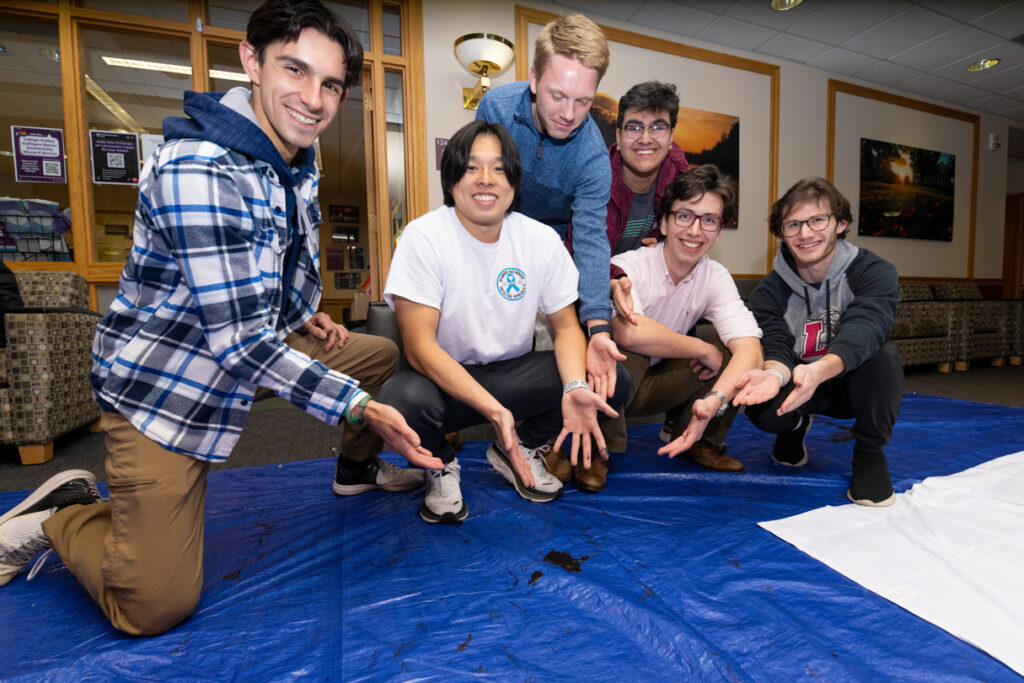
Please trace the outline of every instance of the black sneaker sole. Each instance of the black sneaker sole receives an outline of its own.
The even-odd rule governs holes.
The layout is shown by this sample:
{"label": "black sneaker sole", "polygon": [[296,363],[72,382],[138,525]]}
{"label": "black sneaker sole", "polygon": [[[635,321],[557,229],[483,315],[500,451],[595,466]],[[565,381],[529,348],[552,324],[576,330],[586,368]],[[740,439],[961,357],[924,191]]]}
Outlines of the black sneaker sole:
{"label": "black sneaker sole", "polygon": [[85,479],[95,486],[96,481],[95,477],[91,472],[84,470],[68,470],[52,476],[15,507],[0,517],[0,525],[26,512],[59,487],[71,481],[78,479]]}
{"label": "black sneaker sole", "polygon": [[887,507],[893,505],[896,499],[896,494],[893,492],[886,498],[880,501],[875,501],[868,498],[855,498],[850,489],[848,489],[845,496],[852,502],[859,505],[874,507]]}
{"label": "black sneaker sole", "polygon": [[507,456],[493,444],[488,449],[486,456],[489,463],[504,479],[510,483],[521,497],[532,502],[543,503],[550,502],[560,497],[563,492],[563,487],[552,493],[548,493],[526,487],[516,473]]}
{"label": "black sneaker sole", "polygon": [[383,486],[375,484],[341,484],[335,481],[332,486],[333,492],[340,496],[348,496],[360,494],[375,490],[382,490],[392,492],[396,492],[414,490],[423,486],[423,481],[410,485],[387,485]]}
{"label": "black sneaker sole", "polygon": [[441,515],[438,515],[427,508],[425,504],[419,509],[419,516],[427,523],[453,524],[461,522],[468,516],[468,508],[463,500],[460,510],[456,512],[446,512]]}

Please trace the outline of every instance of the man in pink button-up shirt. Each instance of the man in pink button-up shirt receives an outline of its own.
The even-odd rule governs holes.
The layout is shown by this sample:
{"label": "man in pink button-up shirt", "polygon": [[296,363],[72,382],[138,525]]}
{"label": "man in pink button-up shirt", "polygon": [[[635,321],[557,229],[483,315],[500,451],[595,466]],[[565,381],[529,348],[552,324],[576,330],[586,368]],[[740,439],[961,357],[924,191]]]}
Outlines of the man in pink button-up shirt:
{"label": "man in pink button-up shirt", "polygon": [[[634,381],[632,394],[619,419],[606,422],[604,434],[610,451],[626,450],[624,413],[635,416],[654,415],[692,403],[688,425],[673,429],[673,441],[657,452],[673,457],[680,454],[707,468],[720,471],[743,471],[742,463],[724,454],[724,438],[738,410],[731,403],[739,377],[747,370],[761,366],[760,328],[742,301],[728,270],[706,254],[719,240],[723,228],[736,222],[737,192],[735,182],[712,165],[704,165],[679,176],[668,187],[658,209],[661,239],[656,247],[639,249],[613,257],[612,263],[622,269],[627,277],[612,280],[613,300],[622,301],[622,289],[632,303],[632,310],[620,310],[612,321],[615,341],[627,354],[626,365]],[[701,317],[711,323],[722,345],[712,344],[687,334]]]}

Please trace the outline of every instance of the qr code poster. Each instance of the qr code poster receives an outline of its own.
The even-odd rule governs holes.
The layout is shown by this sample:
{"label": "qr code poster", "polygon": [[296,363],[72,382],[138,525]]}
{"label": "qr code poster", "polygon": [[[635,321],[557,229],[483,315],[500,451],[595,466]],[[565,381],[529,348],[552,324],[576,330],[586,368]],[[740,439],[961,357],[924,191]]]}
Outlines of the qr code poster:
{"label": "qr code poster", "polygon": [[93,182],[99,184],[129,184],[134,185],[138,183],[140,165],[139,160],[139,139],[136,133],[91,130],[90,135],[93,169]]}
{"label": "qr code poster", "polygon": [[12,126],[12,146],[14,154],[15,174],[15,182],[42,182],[67,183],[63,131],[60,129]]}

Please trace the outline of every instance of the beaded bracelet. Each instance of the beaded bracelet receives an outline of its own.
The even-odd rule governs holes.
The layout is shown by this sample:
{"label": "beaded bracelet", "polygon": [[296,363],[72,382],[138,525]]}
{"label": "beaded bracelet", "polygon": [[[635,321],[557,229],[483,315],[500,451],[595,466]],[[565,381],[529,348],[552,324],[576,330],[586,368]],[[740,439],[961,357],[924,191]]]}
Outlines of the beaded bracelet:
{"label": "beaded bracelet", "polygon": [[590,390],[591,388],[588,382],[583,379],[573,379],[566,383],[563,388],[563,396],[576,389],[583,388]]}

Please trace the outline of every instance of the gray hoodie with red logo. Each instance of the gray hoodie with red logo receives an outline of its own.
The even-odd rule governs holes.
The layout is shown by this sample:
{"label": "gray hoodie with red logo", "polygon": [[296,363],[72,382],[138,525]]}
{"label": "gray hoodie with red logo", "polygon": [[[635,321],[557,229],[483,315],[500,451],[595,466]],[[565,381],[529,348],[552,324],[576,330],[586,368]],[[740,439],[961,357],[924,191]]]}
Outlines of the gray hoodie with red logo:
{"label": "gray hoodie with red logo", "polygon": [[807,283],[801,278],[787,249],[783,246],[774,259],[773,270],[758,286],[750,296],[748,304],[763,332],[762,344],[765,359],[780,362],[791,369],[798,363],[811,363],[828,353],[839,356],[845,364],[845,372],[855,369],[874,355],[888,336],[893,325],[899,300],[897,271],[892,264],[869,251],[839,240],[825,279],[817,284]]}

